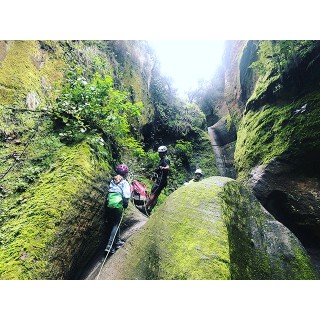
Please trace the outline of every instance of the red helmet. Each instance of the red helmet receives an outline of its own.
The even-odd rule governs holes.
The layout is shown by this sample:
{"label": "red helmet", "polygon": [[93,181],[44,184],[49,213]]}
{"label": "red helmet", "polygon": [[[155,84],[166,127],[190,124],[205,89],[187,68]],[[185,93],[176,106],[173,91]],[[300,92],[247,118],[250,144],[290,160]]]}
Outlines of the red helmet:
{"label": "red helmet", "polygon": [[117,166],[116,171],[118,174],[123,175],[127,174],[129,170],[127,166],[125,164],[121,164]]}

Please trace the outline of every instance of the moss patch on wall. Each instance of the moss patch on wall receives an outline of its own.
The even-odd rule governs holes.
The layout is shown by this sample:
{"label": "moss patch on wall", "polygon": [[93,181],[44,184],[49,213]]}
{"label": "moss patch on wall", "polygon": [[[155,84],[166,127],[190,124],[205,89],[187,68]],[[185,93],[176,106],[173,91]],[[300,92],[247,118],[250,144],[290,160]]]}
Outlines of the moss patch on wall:
{"label": "moss patch on wall", "polygon": [[[48,277],[48,262],[52,249],[51,245],[57,235],[59,228],[67,214],[72,214],[75,220],[81,208],[76,208],[75,204],[81,197],[83,190],[90,189],[94,176],[98,171],[98,167],[94,164],[88,144],[84,143],[79,145],[61,148],[55,158],[54,163],[48,171],[41,176],[40,180],[23,195],[23,200],[8,212],[6,218],[1,227],[1,234],[6,236],[1,238],[0,262],[0,279],[44,279]],[[64,259],[70,260],[70,252],[64,252]],[[50,278],[57,278],[57,274],[51,273]],[[53,265],[59,261],[50,261]],[[64,273],[59,273],[60,277]]]}
{"label": "moss patch on wall", "polygon": [[[290,103],[274,105],[266,105],[261,110],[257,111],[250,110],[244,117],[239,128],[235,154],[235,165],[237,169],[239,178],[245,178],[252,168],[258,165],[269,163],[273,158],[278,157],[286,153],[292,154],[296,156],[311,152],[320,151],[320,144],[319,140],[320,132],[320,96],[318,92],[313,92],[296,101]],[[302,112],[298,111],[305,105],[306,111]]]}
{"label": "moss patch on wall", "polygon": [[25,100],[28,93],[32,92],[36,93],[41,103],[46,93],[51,90],[52,91],[54,83],[58,83],[63,77],[62,69],[65,65],[61,57],[61,51],[58,50],[55,55],[50,55],[44,51],[41,52],[38,41],[9,41],[7,45],[7,52],[4,60],[0,64],[0,104],[5,105],[14,105],[25,104]]}

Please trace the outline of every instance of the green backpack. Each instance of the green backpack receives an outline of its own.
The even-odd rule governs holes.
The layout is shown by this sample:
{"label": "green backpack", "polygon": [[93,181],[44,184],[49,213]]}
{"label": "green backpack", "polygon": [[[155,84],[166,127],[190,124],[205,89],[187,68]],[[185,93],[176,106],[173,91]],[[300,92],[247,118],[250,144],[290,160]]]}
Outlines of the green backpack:
{"label": "green backpack", "polygon": [[106,205],[110,208],[123,208],[123,198],[121,193],[114,192],[110,192],[107,199],[108,201],[108,205]]}

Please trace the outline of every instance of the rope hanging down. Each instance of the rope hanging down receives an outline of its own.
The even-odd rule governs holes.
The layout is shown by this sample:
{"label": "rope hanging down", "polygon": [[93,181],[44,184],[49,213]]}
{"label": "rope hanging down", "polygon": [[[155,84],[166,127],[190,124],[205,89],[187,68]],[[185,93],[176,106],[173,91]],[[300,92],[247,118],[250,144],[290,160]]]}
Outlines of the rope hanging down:
{"label": "rope hanging down", "polygon": [[97,276],[97,280],[99,279],[100,275],[100,274],[105,263],[108,257],[112,247],[117,233],[121,224],[123,217],[123,212],[121,218],[121,219],[118,226],[112,241],[110,248],[107,253],[105,258],[104,259],[102,264],[100,268],[100,270]]}

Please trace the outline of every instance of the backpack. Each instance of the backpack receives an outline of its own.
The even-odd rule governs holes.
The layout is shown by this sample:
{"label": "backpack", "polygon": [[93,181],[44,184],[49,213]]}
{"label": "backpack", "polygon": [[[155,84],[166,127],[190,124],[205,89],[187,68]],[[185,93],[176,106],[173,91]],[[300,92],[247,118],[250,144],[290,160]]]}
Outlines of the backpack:
{"label": "backpack", "polygon": [[146,185],[145,185],[140,182],[136,180],[133,180],[131,184],[130,189],[135,206],[136,205],[144,205],[147,200],[149,195],[146,189]]}
{"label": "backpack", "polygon": [[[109,192],[107,198],[107,206],[110,208],[117,208],[122,209],[123,207],[123,197],[121,193],[117,192]],[[113,181],[115,184],[119,184],[123,179],[124,178],[120,175],[117,175],[113,177]]]}
{"label": "backpack", "polygon": [[118,208],[122,209],[123,207],[123,199],[122,194],[121,194],[117,192],[109,192],[108,195],[107,200],[108,205],[106,205],[110,208]]}

